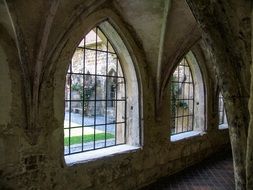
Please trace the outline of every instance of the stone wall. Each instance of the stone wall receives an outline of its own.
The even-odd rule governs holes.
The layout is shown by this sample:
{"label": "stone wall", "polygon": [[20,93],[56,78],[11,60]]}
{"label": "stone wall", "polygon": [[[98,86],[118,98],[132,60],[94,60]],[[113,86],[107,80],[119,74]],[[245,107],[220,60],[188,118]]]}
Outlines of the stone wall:
{"label": "stone wall", "polygon": [[[0,29],[0,62],[1,66],[0,75],[2,79],[0,89],[1,104],[0,139],[0,189],[17,189],[22,190],[43,189],[96,189],[100,190],[105,189],[119,190],[136,189],[154,181],[159,177],[179,171],[224,148],[230,148],[228,130],[218,130],[218,96],[216,96],[217,82],[213,72],[207,67],[213,64],[198,47],[201,40],[196,42],[199,32],[191,29],[193,37],[188,41],[184,36],[189,36],[188,31],[195,25],[195,21],[190,13],[189,8],[182,2],[177,1],[172,5],[171,17],[184,20],[188,25],[178,24],[174,29],[180,31],[177,35],[168,29],[172,21],[167,18],[167,13],[164,9],[169,9],[170,3],[164,4],[165,1],[132,1],[127,3],[118,1],[89,1],[80,3],[70,1],[52,2],[32,1],[20,1],[0,3],[1,22]],[[65,79],[69,64],[75,48],[85,33],[105,19],[109,20],[119,34],[131,56],[123,56],[124,52],[117,52],[122,58],[123,69],[128,77],[128,82],[136,78],[128,75],[130,69],[126,65],[130,58],[133,62],[137,77],[139,89],[130,88],[130,94],[135,90],[139,91],[139,97],[129,97],[131,103],[128,107],[133,110],[132,115],[128,115],[128,121],[135,117],[135,98],[139,100],[139,108],[140,148],[126,153],[112,155],[83,163],[77,163],[71,166],[66,166],[64,159],[63,132],[64,114],[64,99]],[[207,129],[200,135],[174,142],[170,142],[170,95],[162,90],[166,80],[166,73],[171,73],[172,69],[191,48],[200,64],[205,82],[206,120],[202,127]],[[172,44],[168,43],[172,37],[166,34],[164,39],[160,37],[162,24],[165,23],[167,32],[174,35]],[[1,20],[5,16],[12,20],[9,24]],[[188,42],[182,44],[182,38]],[[143,15],[144,10],[148,16]]]}

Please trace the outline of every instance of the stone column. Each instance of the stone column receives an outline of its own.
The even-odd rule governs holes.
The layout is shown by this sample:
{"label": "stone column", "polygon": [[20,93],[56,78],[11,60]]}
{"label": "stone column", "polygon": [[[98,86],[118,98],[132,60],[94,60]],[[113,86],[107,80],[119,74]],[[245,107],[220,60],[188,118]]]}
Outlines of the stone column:
{"label": "stone column", "polygon": [[[194,0],[187,0],[188,3],[193,13],[203,32],[203,37],[206,44],[206,51],[210,52],[212,56],[214,69],[216,72],[220,87],[223,93],[225,105],[227,110],[229,129],[233,157],[236,189],[246,189],[246,152],[247,132],[249,123],[248,100],[249,80],[248,82],[249,68],[248,40],[247,25],[249,19],[247,13],[250,1],[240,1],[241,6],[237,6],[238,1],[230,1]],[[239,11],[242,15],[237,15]]]}
{"label": "stone column", "polygon": [[248,132],[247,146],[246,165],[246,185],[247,189],[253,189],[253,63],[252,65],[253,61],[253,10],[252,8],[251,25],[252,30],[251,45],[251,54],[252,58],[251,69],[251,86],[250,95],[249,106],[250,118],[250,122]]}

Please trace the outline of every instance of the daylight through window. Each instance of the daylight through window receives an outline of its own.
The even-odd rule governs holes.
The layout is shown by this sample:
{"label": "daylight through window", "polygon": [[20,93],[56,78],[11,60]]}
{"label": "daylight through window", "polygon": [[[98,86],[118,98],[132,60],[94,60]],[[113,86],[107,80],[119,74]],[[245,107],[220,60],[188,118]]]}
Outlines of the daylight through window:
{"label": "daylight through window", "polygon": [[222,94],[220,92],[219,95],[219,125],[226,124],[227,124],[227,120],[226,115],[224,103]]}
{"label": "daylight through window", "polygon": [[108,39],[99,27],[95,27],[82,39],[75,51],[66,76],[65,95],[65,109],[64,132],[64,154],[66,155],[109,147],[126,143],[126,97],[125,80],[118,56]]}
{"label": "daylight through window", "polygon": [[171,118],[172,124],[171,133],[172,135],[193,130],[194,122],[194,81],[193,81],[191,69],[185,58],[179,63],[179,64],[175,70],[171,78],[170,89],[171,87]]}

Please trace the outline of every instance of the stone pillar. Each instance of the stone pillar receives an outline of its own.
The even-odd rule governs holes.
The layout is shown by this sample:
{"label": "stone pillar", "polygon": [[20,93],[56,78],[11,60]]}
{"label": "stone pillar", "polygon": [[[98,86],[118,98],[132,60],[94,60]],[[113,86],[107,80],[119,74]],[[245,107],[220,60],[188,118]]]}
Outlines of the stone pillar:
{"label": "stone pillar", "polygon": [[252,32],[251,45],[251,54],[252,58],[251,69],[251,86],[250,95],[249,106],[250,118],[250,122],[248,131],[247,146],[246,165],[246,185],[247,189],[253,189],[253,63],[252,65],[253,61],[253,10],[252,8],[251,25]]}
{"label": "stone pillar", "polygon": [[[225,103],[227,110],[227,114],[231,144],[233,156],[236,189],[246,189],[246,151],[247,131],[249,123],[248,100],[248,84],[249,68],[248,40],[247,27],[248,20],[247,13],[250,1],[242,1],[242,7],[236,6],[237,1],[233,1],[229,2],[225,1],[197,0],[186,0],[192,11],[203,32],[203,36],[206,46],[206,51],[211,52],[213,60],[213,65],[216,72],[220,87],[223,93]],[[243,16],[239,15],[238,14],[237,10],[244,14]]]}

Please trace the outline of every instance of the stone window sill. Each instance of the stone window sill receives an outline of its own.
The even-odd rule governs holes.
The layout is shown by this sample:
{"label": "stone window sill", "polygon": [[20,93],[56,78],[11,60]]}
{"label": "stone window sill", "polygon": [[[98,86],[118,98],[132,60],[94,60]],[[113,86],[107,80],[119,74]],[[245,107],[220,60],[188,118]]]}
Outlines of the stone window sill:
{"label": "stone window sill", "polygon": [[188,131],[190,132],[179,133],[181,134],[172,135],[170,139],[172,141],[170,142],[175,142],[188,139],[193,137],[202,136],[207,133],[203,132],[204,131]]}
{"label": "stone window sill", "polygon": [[219,128],[218,126],[219,130],[229,129],[228,128],[228,124],[221,124],[220,126],[219,124]]}
{"label": "stone window sill", "polygon": [[65,162],[67,166],[71,166],[76,164],[85,163],[92,161],[98,160],[99,159],[103,159],[101,158],[106,157],[113,156],[119,154],[128,153],[137,151],[140,147],[128,145],[119,145],[117,146],[116,146],[100,149],[86,152],[69,155],[65,156]]}

